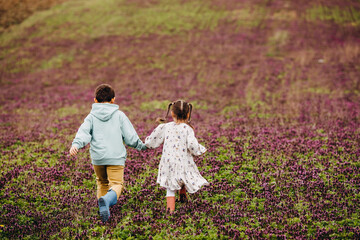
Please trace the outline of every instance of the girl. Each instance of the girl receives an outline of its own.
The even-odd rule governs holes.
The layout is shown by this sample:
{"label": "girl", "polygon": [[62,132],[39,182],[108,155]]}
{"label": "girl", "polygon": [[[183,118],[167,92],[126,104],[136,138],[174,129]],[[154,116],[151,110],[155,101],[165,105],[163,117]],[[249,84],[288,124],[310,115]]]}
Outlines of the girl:
{"label": "girl", "polygon": [[194,134],[193,128],[190,124],[191,118],[192,105],[182,100],[178,100],[169,104],[165,119],[157,119],[157,122],[164,123],[168,116],[170,109],[173,120],[172,122],[161,124],[146,138],[145,143],[146,147],[151,148],[157,148],[164,142],[163,150],[158,173],[157,183],[159,183],[161,187],[165,187],[167,191],[166,197],[167,201],[167,209],[169,209],[171,213],[175,210],[175,191],[180,189],[180,201],[182,202],[186,201],[186,190],[190,193],[195,193],[203,186],[209,184],[201,175],[193,159],[193,155],[198,156],[206,152],[206,148],[199,144]]}

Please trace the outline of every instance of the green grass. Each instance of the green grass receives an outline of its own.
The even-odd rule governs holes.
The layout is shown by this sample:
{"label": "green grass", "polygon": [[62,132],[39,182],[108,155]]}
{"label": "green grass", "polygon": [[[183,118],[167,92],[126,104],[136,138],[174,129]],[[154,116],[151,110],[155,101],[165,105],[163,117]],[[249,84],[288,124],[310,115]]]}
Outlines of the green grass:
{"label": "green grass", "polygon": [[235,20],[238,27],[238,29],[243,28],[253,28],[260,27],[262,22],[265,18],[266,16],[267,10],[265,7],[261,6],[254,6],[256,7],[249,8],[245,7],[240,9],[236,9],[231,12],[230,17],[231,19]]}
{"label": "green grass", "polygon": [[344,24],[350,24],[354,26],[358,26],[360,23],[360,11],[356,10],[352,6],[345,9],[339,8],[338,6],[334,7],[320,6],[314,6],[306,11],[306,18],[309,20],[313,21],[317,20],[326,21],[332,21],[336,23],[341,25]]}
{"label": "green grass", "polygon": [[145,111],[145,110],[149,111],[161,109],[167,109],[168,105],[171,102],[167,100],[160,101],[156,100],[152,100],[154,101],[145,102],[141,103],[140,108],[141,110]]}
{"label": "green grass", "polygon": [[57,109],[55,113],[59,118],[63,118],[65,117],[74,115],[79,114],[79,112],[88,110],[89,109],[85,109],[83,105],[82,107],[77,106],[73,105],[75,106],[70,106],[64,107]]}
{"label": "green grass", "polygon": [[268,39],[269,49],[269,50],[267,54],[269,56],[279,56],[282,51],[281,52],[281,48],[286,45],[287,41],[288,41],[289,35],[288,31],[284,30],[278,30]]}
{"label": "green grass", "polygon": [[[23,37],[31,38],[38,37],[45,37],[50,40],[55,40],[59,38],[68,39],[88,39],[111,35],[136,36],[154,34],[167,35],[178,34],[184,31],[195,29],[215,29],[219,20],[225,16],[225,12],[208,7],[206,2],[200,1],[193,1],[183,2],[175,0],[162,0],[152,7],[140,7],[134,4],[130,4],[122,0],[77,0],[75,1],[69,1],[45,11],[36,13],[24,21],[21,25],[14,27],[11,33],[3,34],[0,38],[1,45],[5,45],[16,38]],[[29,35],[25,32],[29,27],[42,25]]]}
{"label": "green grass", "polygon": [[48,60],[44,60],[42,63],[40,68],[43,69],[62,68],[65,63],[69,63],[73,61],[74,57],[74,51],[72,51],[68,53],[61,53],[55,56]]}

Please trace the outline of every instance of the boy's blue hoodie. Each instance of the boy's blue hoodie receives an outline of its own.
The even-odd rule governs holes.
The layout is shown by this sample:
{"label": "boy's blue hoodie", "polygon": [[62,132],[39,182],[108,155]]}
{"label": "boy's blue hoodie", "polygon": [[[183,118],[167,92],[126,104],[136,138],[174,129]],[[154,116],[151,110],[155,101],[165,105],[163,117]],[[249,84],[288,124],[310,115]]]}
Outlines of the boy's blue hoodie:
{"label": "boy's blue hoodie", "polygon": [[80,127],[72,143],[72,145],[80,149],[90,143],[90,154],[93,165],[125,165],[126,156],[127,156],[126,150],[124,143],[129,146],[141,150],[147,149],[145,145],[139,138],[133,126],[125,114],[119,110],[119,106],[115,104],[105,103],[93,103],[91,112],[85,119],[83,123]]}

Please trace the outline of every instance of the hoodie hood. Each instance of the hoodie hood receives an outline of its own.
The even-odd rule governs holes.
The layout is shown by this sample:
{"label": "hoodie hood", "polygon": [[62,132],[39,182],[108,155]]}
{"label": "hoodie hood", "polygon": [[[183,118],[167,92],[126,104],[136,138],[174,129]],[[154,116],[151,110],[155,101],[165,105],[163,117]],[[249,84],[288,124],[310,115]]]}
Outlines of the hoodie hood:
{"label": "hoodie hood", "polygon": [[119,110],[119,106],[115,104],[105,103],[93,103],[91,112],[89,113],[102,121],[108,121],[115,112]]}

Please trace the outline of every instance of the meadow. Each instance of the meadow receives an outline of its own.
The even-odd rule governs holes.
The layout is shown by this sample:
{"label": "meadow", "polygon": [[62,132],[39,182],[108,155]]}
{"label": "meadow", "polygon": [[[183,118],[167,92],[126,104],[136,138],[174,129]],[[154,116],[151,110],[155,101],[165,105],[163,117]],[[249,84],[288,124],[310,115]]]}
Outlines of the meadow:
{"label": "meadow", "polygon": [[[0,206],[0,239],[360,239],[360,233],[360,37],[360,3],[356,0],[303,1],[239,0],[72,0],[63,2],[41,11],[36,11],[20,23],[9,27],[0,34]],[[162,149],[141,151],[129,148],[125,171],[126,190],[112,210],[109,222],[103,224],[98,215],[95,178],[87,147],[71,158],[68,151],[78,128],[91,109],[95,87],[101,83],[110,83],[116,90],[116,102],[131,121],[142,140],[157,126],[154,119],[165,116],[167,104],[177,99],[184,99],[194,104],[192,120],[197,138],[209,150],[194,161],[210,185],[189,196],[189,203],[177,203],[174,215],[166,212],[165,191],[156,184],[157,171]]]}

